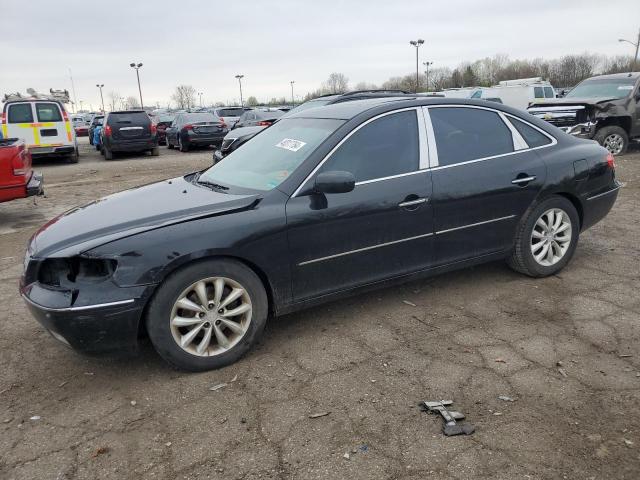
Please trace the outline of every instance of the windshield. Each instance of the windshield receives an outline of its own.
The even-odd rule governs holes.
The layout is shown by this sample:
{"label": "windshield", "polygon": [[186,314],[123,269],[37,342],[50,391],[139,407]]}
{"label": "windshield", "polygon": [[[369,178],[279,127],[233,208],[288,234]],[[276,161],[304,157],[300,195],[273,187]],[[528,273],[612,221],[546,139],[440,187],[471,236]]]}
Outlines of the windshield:
{"label": "windshield", "polygon": [[622,98],[628,96],[634,87],[635,79],[632,78],[608,79],[591,79],[583,81],[567,94],[564,98],[594,98],[598,97],[615,98]]}
{"label": "windshield", "polygon": [[222,117],[237,117],[241,116],[244,112],[243,108],[237,107],[239,108],[226,108],[218,110],[218,115]]}
{"label": "windshield", "polygon": [[246,189],[268,191],[278,186],[332,133],[345,122],[341,120],[325,119],[311,119],[300,118],[281,120],[262,132],[201,175],[198,182],[211,183],[224,186],[234,186]]}
{"label": "windshield", "polygon": [[216,116],[210,113],[191,113],[183,115],[183,119],[186,121],[191,122],[217,122],[218,120]]}

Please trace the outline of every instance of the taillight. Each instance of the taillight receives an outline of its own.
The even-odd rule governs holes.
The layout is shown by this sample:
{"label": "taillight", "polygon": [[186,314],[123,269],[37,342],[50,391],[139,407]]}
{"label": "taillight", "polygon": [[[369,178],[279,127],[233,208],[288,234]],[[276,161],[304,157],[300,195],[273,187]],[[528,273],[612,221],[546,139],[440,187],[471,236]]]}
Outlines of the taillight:
{"label": "taillight", "polygon": [[612,153],[608,153],[607,158],[606,157],[608,167],[612,169],[615,169],[616,165],[615,164],[615,159]]}
{"label": "taillight", "polygon": [[64,121],[67,122],[69,120],[68,117],[66,110],[63,107],[62,112]]}
{"label": "taillight", "polygon": [[269,121],[261,121],[256,124],[259,126],[269,126],[273,123]]}
{"label": "taillight", "polygon": [[150,127],[151,134],[156,134],[157,130],[157,126],[156,125],[152,123]]}
{"label": "taillight", "polygon": [[183,130],[193,130],[193,125],[191,124],[187,124],[183,126]]}
{"label": "taillight", "polygon": [[227,128],[227,126],[226,122],[225,122],[223,117],[219,117],[219,120],[221,124],[222,129],[223,128]]}
{"label": "taillight", "polygon": [[13,175],[17,176],[21,176],[26,174],[27,170],[24,164],[24,159],[26,155],[26,151],[23,143],[18,147],[18,151],[13,158],[12,163]]}
{"label": "taillight", "polygon": [[110,137],[112,134],[112,128],[108,125],[104,127],[104,132],[105,136],[106,136]]}
{"label": "taillight", "polygon": [[0,115],[0,123],[2,124],[6,124],[6,115],[3,111]]}

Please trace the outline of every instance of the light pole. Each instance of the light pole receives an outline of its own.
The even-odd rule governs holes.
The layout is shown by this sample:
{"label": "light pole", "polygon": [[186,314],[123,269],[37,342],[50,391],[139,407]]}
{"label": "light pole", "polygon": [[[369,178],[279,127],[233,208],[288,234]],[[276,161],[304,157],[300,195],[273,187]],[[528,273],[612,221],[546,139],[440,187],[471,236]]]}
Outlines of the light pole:
{"label": "light pole", "polygon": [[199,99],[200,107],[202,107],[202,97],[203,93],[201,92],[199,92],[198,95],[199,95]]}
{"label": "light pole", "polygon": [[79,113],[82,113],[83,109],[83,100],[81,100],[79,101],[80,105],[80,108]]}
{"label": "light pole", "polygon": [[293,84],[294,86],[295,81],[291,80],[293,81],[290,81],[291,88],[292,102],[292,110],[295,106],[294,89]]}
{"label": "light pole", "polygon": [[143,66],[142,62],[137,64],[133,62],[131,64],[130,62],[130,67],[134,68],[136,71],[137,79],[139,90],[141,109],[143,109],[144,108],[143,103],[141,90],[139,72],[139,68]]}
{"label": "light pole", "polygon": [[640,44],[640,30],[639,30],[637,39],[636,43],[629,40],[624,39],[620,39],[617,41],[622,42],[630,43],[631,45],[635,46],[635,52],[634,59],[632,67],[632,70],[637,70],[638,68],[638,55]]}
{"label": "light pole", "polygon": [[429,90],[429,66],[433,64],[433,62],[426,61],[428,62],[423,62],[423,64],[426,68],[425,75],[426,73],[426,87],[427,93]]}
{"label": "light pole", "polygon": [[240,99],[241,107],[244,107],[243,100],[242,87],[242,83],[241,81],[244,76],[239,74],[234,77],[237,78],[239,82],[240,95]]}
{"label": "light pole", "polygon": [[424,44],[424,40],[422,39],[417,39],[419,40],[414,40],[410,41],[410,44],[416,48],[416,86],[415,91],[417,94],[419,87],[419,55],[418,50],[419,52],[419,47]]}
{"label": "light pole", "polygon": [[104,84],[96,84],[96,87],[98,87],[100,91],[101,102],[102,106],[102,110],[103,114],[105,112],[103,96],[102,88],[104,87]]}

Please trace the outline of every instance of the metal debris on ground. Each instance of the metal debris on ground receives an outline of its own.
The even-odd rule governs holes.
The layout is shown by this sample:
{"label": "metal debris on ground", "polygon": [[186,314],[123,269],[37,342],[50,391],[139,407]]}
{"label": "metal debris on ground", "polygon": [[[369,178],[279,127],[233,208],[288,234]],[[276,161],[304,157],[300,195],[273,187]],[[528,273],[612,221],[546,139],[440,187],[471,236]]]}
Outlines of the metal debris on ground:
{"label": "metal debris on ground", "polygon": [[227,386],[227,383],[222,383],[215,385],[209,388],[210,391],[216,391],[221,389]]}
{"label": "metal debris on ground", "polygon": [[332,412],[320,412],[318,413],[314,413],[309,415],[309,418],[313,419],[316,418],[323,417],[328,415]]}
{"label": "metal debris on ground", "polygon": [[403,300],[403,304],[404,303],[408,305],[413,307],[417,307],[417,305],[416,304],[412,302],[407,300]]}
{"label": "metal debris on ground", "polygon": [[502,395],[498,397],[501,400],[509,402],[515,402],[515,399],[511,397]]}
{"label": "metal debris on ground", "polygon": [[425,401],[420,403],[420,408],[426,412],[441,415],[444,421],[443,432],[446,436],[451,436],[464,434],[469,435],[475,431],[475,427],[470,424],[465,423],[463,424],[456,422],[465,419],[465,416],[460,412],[454,411],[450,411],[446,408],[452,405],[454,401],[448,400],[442,400],[440,401]]}
{"label": "metal debris on ground", "polygon": [[36,415],[31,417],[30,416],[30,420],[35,421],[37,421],[41,419],[41,416]]}

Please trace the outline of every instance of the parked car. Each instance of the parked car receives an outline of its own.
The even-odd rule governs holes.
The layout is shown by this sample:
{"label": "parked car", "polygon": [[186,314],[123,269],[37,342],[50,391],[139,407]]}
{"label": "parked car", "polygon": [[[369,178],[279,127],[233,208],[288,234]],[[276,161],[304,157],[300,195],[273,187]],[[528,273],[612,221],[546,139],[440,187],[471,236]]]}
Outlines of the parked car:
{"label": "parked car", "polygon": [[97,126],[101,126],[103,123],[104,119],[104,115],[95,115],[92,119],[89,126],[88,131],[89,143],[94,146],[94,133]]}
{"label": "parked car", "polygon": [[77,137],[87,136],[89,127],[84,115],[73,115],[71,118],[75,132]]}
{"label": "parked car", "polygon": [[75,133],[68,115],[62,103],[58,101],[44,98],[23,98],[25,99],[9,100],[5,102],[1,119],[1,125],[4,138],[19,138],[25,141],[32,157],[61,156],[71,163],[78,163],[78,152]]}
{"label": "parked car", "polygon": [[172,123],[175,118],[175,115],[171,114],[164,113],[157,116],[157,121],[156,125],[158,138],[159,145],[166,145],[166,130]]}
{"label": "parked car", "polygon": [[244,112],[251,109],[246,107],[234,106],[227,107],[223,107],[215,108],[213,113],[217,116],[226,124],[229,129],[232,129]]}
{"label": "parked car", "polygon": [[220,145],[224,137],[228,131],[226,124],[218,117],[212,113],[204,112],[199,113],[188,113],[178,114],[170,126],[166,130],[166,139],[167,147],[171,149],[177,146],[181,152],[186,152],[193,146],[203,146]]}
{"label": "parked car", "polygon": [[111,160],[115,152],[138,152],[149,151],[152,156],[158,156],[159,152],[156,128],[145,111],[141,110],[131,110],[127,111],[117,111],[107,113],[103,121],[103,127],[100,135],[101,151],[106,160]]}
{"label": "parked car", "polygon": [[271,125],[278,119],[284,115],[284,111],[276,109],[253,109],[243,113],[243,114],[235,124],[234,129],[243,127],[258,126],[266,127]]}
{"label": "parked car", "polygon": [[625,153],[631,139],[640,139],[640,72],[605,75],[588,78],[577,85],[562,98],[533,102],[528,109],[529,113],[546,121],[572,135],[595,140],[614,155],[621,155]]}
{"label": "parked car", "polygon": [[0,203],[20,198],[43,194],[43,178],[42,174],[34,172],[31,167],[32,159],[24,141],[16,138],[8,138],[4,139],[0,139]]}
{"label": "parked car", "polygon": [[522,111],[492,102],[408,97],[394,99],[372,99],[310,109],[280,120],[210,169],[132,189],[64,213],[38,230],[28,245],[20,289],[32,314],[59,340],[79,350],[90,351],[135,347],[140,330],[145,328],[158,353],[173,366],[194,371],[220,367],[236,361],[257,342],[269,316],[275,316],[376,287],[504,258],[512,268],[533,278],[554,275],[568,264],[577,246],[579,234],[601,220],[613,206],[618,193],[613,157],[595,142],[583,142]]}
{"label": "parked car", "polygon": [[219,149],[214,149],[213,159],[213,163],[216,163],[239,147],[247,141],[254,137],[258,133],[263,130],[266,126],[250,126],[248,127],[242,127],[233,129],[225,136]]}

